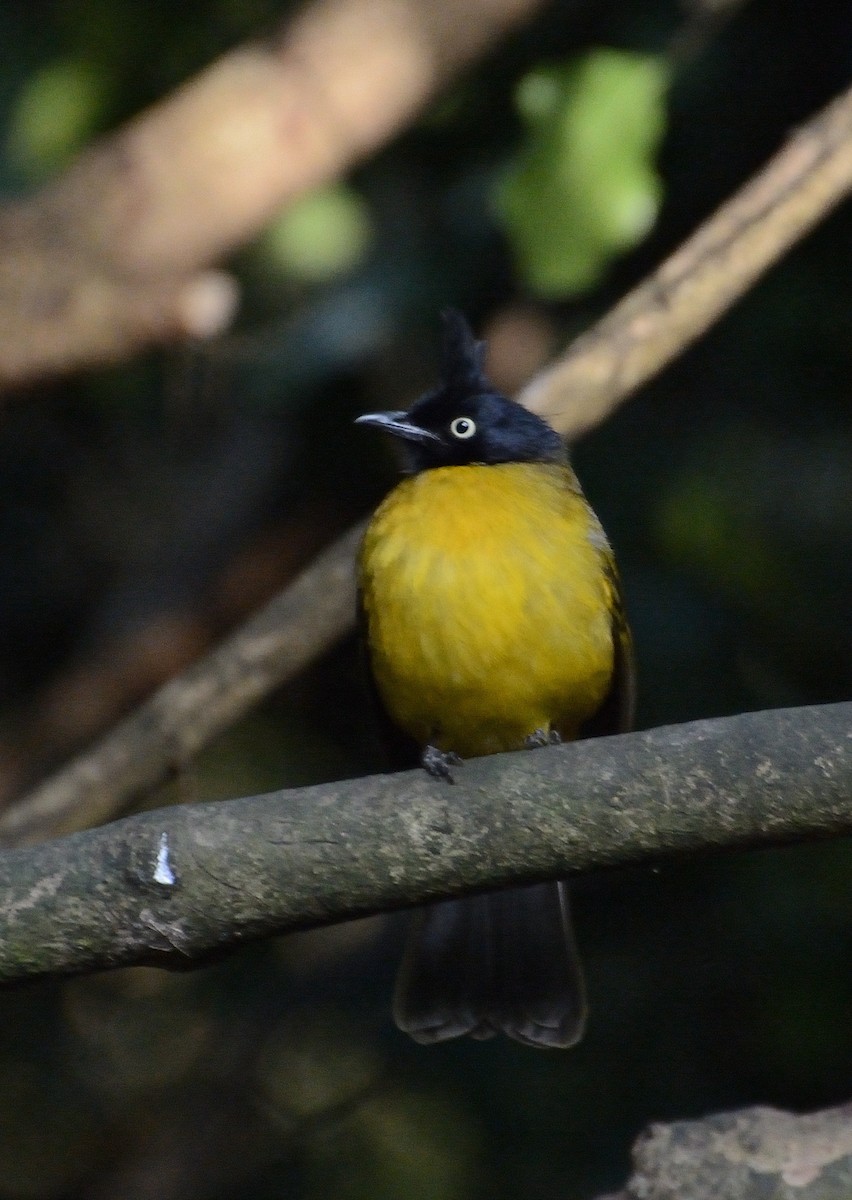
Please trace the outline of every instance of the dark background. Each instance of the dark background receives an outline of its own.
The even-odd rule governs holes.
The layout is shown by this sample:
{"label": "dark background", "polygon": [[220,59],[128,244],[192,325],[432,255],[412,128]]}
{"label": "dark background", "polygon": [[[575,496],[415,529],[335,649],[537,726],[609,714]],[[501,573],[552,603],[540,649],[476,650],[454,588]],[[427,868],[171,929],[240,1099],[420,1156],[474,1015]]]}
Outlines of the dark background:
{"label": "dark background", "polygon": [[[852,9],[832,3],[743,2],[714,23],[700,6],[592,0],[554,4],[336,192],[317,246],[339,225],[341,246],[326,265],[294,262],[285,221],[232,262],[246,296],[234,333],[208,346],[171,351],[11,397],[0,419],[0,771],[21,786],[57,764],[258,605],[337,532],[370,509],[395,478],[386,448],[350,424],[359,411],[402,407],[432,382],[439,307],[457,304],[490,339],[508,388],[605,310],[757,169],[796,126],[850,82]],[[0,996],[0,1197],[335,1198],[342,1200],[566,1200],[618,1187],[627,1173],[629,1144],[645,1123],[758,1102],[800,1109],[849,1100],[852,1062],[852,852],[840,842],[614,872],[577,883],[575,907],[592,1006],[587,1040],[568,1054],[547,1054],[500,1042],[417,1048],[391,1027],[388,1000],[402,931],[398,919],[378,919],[254,945],[216,966],[182,976],[138,969]],[[852,224],[848,208],[837,212],[766,277],[712,332],[575,449],[575,464],[619,554],[640,661],[639,725],[848,698],[852,679],[852,428],[850,424]],[[574,296],[535,297],[510,249],[493,199],[501,177],[525,148],[512,94],[528,72],[603,45],[667,57],[673,71],[658,154],[663,204],[654,230],[629,253],[605,256],[599,278]],[[90,136],[115,126],[243,37],[275,29],[280,4],[93,0],[38,5],[0,4],[0,186],[9,198],[33,188]],[[349,639],[229,733],[149,804],[232,796],[381,769],[363,698],[354,642]]]}

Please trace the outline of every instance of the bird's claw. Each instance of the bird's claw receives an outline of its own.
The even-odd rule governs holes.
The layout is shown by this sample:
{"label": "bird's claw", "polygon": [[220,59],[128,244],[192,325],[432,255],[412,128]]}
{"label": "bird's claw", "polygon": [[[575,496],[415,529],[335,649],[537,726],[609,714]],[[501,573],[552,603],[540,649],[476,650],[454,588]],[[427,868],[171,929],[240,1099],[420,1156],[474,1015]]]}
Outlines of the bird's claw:
{"label": "bird's claw", "polygon": [[553,745],[561,744],[562,739],[557,730],[539,728],[534,731],[525,738],[524,743],[525,748],[530,749],[535,749]]}
{"label": "bird's claw", "polygon": [[439,779],[451,784],[455,782],[452,768],[461,765],[463,761],[459,755],[452,751],[443,751],[433,745],[429,745],[422,751],[421,763],[426,772],[434,778]]}

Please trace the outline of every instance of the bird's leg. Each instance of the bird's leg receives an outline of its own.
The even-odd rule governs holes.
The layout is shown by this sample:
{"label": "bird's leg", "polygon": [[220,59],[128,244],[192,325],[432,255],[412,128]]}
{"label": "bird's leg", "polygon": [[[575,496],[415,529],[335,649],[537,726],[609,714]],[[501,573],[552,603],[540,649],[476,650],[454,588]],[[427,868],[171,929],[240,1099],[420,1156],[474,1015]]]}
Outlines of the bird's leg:
{"label": "bird's leg", "polygon": [[453,784],[455,780],[451,768],[461,765],[463,761],[459,755],[452,751],[443,751],[431,744],[426,746],[421,755],[421,764],[428,774],[435,778]]}
{"label": "bird's leg", "polygon": [[530,749],[535,749],[563,743],[561,736],[556,730],[539,728],[534,731],[525,738],[524,743],[525,748]]}

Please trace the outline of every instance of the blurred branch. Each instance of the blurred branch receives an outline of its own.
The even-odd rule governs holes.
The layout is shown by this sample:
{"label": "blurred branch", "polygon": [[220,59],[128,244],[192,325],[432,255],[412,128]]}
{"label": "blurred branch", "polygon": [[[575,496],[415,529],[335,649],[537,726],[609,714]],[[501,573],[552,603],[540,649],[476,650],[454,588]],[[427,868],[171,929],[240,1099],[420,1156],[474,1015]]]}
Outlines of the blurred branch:
{"label": "blurred branch", "polygon": [[570,437],[576,437],[598,424],[629,395],[703,334],[760,276],[852,190],[852,88],[802,126],[770,163],[696,231],[653,275],[632,291],[589,331],[577,338],[565,355],[531,381],[518,398],[530,408],[549,417]]}
{"label": "blurred branch", "polygon": [[653,1125],[642,1134],[633,1148],[633,1173],[624,1191],[598,1200],[684,1200],[709,1200],[718,1196],[730,1200],[793,1200],[847,1200],[852,1192],[852,1103],[802,1116],[767,1107],[756,1107],[695,1120]]}
{"label": "blurred branch", "polygon": [[421,771],[371,777],[219,803],[146,812],[91,831],[0,855],[0,980],[8,982],[140,962],[182,967],[242,940],[483,888],[712,849],[759,846],[852,832],[852,703],[748,714],[528,752],[470,760],[459,772],[455,788],[434,780]]}
{"label": "blurred branch", "polygon": [[[778,258],[846,193],[852,183],[852,89],[807,124],[767,167],[690,238],[656,273],[638,287],[523,392],[522,399],[550,415],[556,428],[572,438],[606,415],[653,372],[659,370],[729,306],[762,269]],[[240,630],[183,676],[159,689],[135,714],[0,817],[0,839],[11,845],[104,819],[118,811],[142,791],[165,779],[176,762],[182,763],[246,711],[352,627],[355,608],[349,604],[355,533],[325,552],[317,566],[316,585],[328,608],[320,629],[310,606],[302,608],[304,627],[294,623],[273,633],[270,617],[265,637],[255,643],[247,625],[254,652],[244,656]],[[232,696],[222,708],[206,705],[211,688],[217,691],[225,679]],[[264,613],[290,612],[287,589]],[[311,653],[286,654],[286,645],[292,636],[297,646],[311,645]],[[327,594],[329,577],[344,585],[338,598]],[[310,569],[297,586],[310,587]]]}
{"label": "blurred branch", "polygon": [[[215,565],[208,585],[194,603],[181,603],[178,595],[157,613],[147,612],[143,618],[95,629],[58,672],[0,724],[0,817],[11,802],[114,727],[168,682],[186,671],[247,621],[294,580],[339,529],[329,528],[331,519],[324,505],[305,502],[287,517],[260,531],[218,570]],[[191,507],[201,538],[208,542],[209,509],[196,504]],[[62,790],[70,812],[85,795],[84,775],[70,772],[84,787],[79,797],[68,780]],[[218,501],[232,523],[239,501],[215,491]],[[169,750],[165,738],[156,744],[162,771],[169,773]],[[150,763],[152,748],[131,735],[131,740]],[[175,540],[188,547],[184,531],[175,528]],[[150,734],[159,725],[156,715],[145,723]],[[241,654],[239,641],[236,649],[250,671],[252,659]],[[115,815],[115,807],[108,807],[104,816]],[[85,809],[79,809],[79,819],[85,823]],[[91,796],[97,813],[100,800]],[[55,833],[63,832],[61,818]]]}
{"label": "blurred branch", "polygon": [[0,838],[6,845],[30,841],[48,829],[56,833],[109,819],[126,799],[141,794],[183,768],[197,752],[287,678],[293,677],[346,630],[355,608],[354,577],[351,563],[363,529],[356,526],[320,555],[306,571],[209,654],[163,686],[97,744],[0,817]]}
{"label": "blurred branch", "polygon": [[232,277],[209,267],[260,230],[288,199],[339,175],[401,129],[436,91],[510,28],[534,12],[538,0],[317,0],[291,22],[278,42],[239,47],[114,134],[93,145],[66,174],[33,197],[0,210],[0,388],[25,384],[39,377],[126,357],[147,345],[185,336],[207,336],[226,328],[237,302]]}

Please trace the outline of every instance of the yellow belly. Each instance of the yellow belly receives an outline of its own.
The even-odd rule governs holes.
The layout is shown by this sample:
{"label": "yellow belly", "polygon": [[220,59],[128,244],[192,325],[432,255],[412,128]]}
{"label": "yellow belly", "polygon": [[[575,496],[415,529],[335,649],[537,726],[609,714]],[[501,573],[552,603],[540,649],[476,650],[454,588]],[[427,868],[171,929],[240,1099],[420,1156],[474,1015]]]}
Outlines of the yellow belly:
{"label": "yellow belly", "polygon": [[392,719],[421,745],[432,744],[467,757],[520,748],[528,734],[553,728],[569,739],[600,706],[609,690],[613,660],[610,552],[601,529],[569,468],[555,465],[509,463],[431,469],[403,480],[380,505],[364,537],[359,570],[371,664],[378,690]]}

